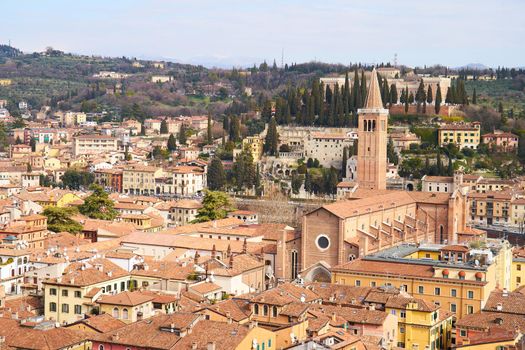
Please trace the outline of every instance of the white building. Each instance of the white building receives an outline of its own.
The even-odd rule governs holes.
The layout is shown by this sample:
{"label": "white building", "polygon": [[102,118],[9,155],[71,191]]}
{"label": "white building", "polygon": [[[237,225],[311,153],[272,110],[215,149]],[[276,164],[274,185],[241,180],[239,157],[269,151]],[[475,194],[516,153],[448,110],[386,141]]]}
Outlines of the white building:
{"label": "white building", "polygon": [[344,148],[352,146],[354,141],[347,133],[337,134],[313,133],[306,138],[304,154],[305,158],[310,158],[319,160],[320,165],[326,168],[333,167],[340,170],[342,166],[343,152]]}

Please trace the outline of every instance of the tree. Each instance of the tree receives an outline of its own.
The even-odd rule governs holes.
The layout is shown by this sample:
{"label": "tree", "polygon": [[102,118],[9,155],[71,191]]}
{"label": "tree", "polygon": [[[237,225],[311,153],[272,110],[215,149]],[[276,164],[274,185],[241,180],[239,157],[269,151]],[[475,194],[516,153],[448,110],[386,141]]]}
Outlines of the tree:
{"label": "tree", "polygon": [[440,85],[438,83],[436,91],[435,104],[435,113],[438,114],[439,114],[441,106],[442,101],[442,97]]}
{"label": "tree", "polygon": [[397,88],[395,84],[392,84],[390,88],[390,103],[393,104],[397,104],[398,102],[398,95]]}
{"label": "tree", "polygon": [[207,130],[207,144],[210,145],[213,143],[212,126],[212,120],[211,113],[208,113]]}
{"label": "tree", "polygon": [[303,183],[303,177],[300,175],[293,173],[291,182],[292,192],[295,194],[299,194],[300,189]]}
{"label": "tree", "polygon": [[15,141],[16,142],[14,143],[18,145],[23,143],[23,142],[20,137],[21,136],[17,136],[17,137]]}
{"label": "tree", "polygon": [[230,125],[229,136],[230,140],[236,143],[241,141],[240,126],[240,121],[238,117],[234,116],[233,116],[230,121]]}
{"label": "tree", "polygon": [[389,138],[387,145],[387,155],[388,161],[392,162],[395,166],[396,165],[399,163],[399,159],[397,154],[395,151],[393,142],[392,138]]}
{"label": "tree", "polygon": [[261,196],[262,192],[261,176],[260,171],[259,164],[257,164],[256,167],[256,173],[255,184],[255,188],[256,196],[259,197]]}
{"label": "tree", "polygon": [[72,219],[72,215],[73,216],[78,213],[78,209],[75,207],[58,207],[48,206],[43,210],[43,215],[47,217],[47,225],[48,229],[54,232],[62,232],[77,233],[82,231],[83,226],[78,222]]}
{"label": "tree", "polygon": [[183,123],[180,128],[179,133],[179,144],[184,145],[186,145],[187,141],[186,129],[186,125]]}
{"label": "tree", "polygon": [[452,157],[449,157],[449,160],[447,170],[447,175],[449,176],[453,176],[454,174],[454,169],[453,164]]}
{"label": "tree", "polygon": [[79,206],[80,213],[94,219],[108,220],[112,220],[117,217],[118,213],[114,208],[114,202],[110,199],[108,195],[101,186],[94,184],[89,188],[92,192],[89,196],[84,199],[84,203]]}
{"label": "tree", "polygon": [[94,174],[89,172],[76,170],[77,169],[67,169],[61,178],[62,186],[66,188],[74,190],[78,190],[85,187],[86,188],[95,181]]}
{"label": "tree", "polygon": [[176,140],[173,134],[170,134],[170,135],[168,139],[167,145],[167,149],[171,152],[175,151],[177,149],[177,145]]}
{"label": "tree", "polygon": [[167,122],[166,118],[165,120],[164,118],[161,122],[160,130],[160,134],[167,134],[169,132]]}
{"label": "tree", "polygon": [[345,147],[343,149],[343,156],[341,170],[342,175],[345,176],[346,171],[346,167],[348,159],[348,149],[349,148]]}
{"label": "tree", "polygon": [[222,162],[218,157],[214,157],[211,162],[210,166],[208,167],[207,174],[207,184],[209,189],[214,190],[221,190],[224,186],[226,182],[226,177],[224,169]]}
{"label": "tree", "polygon": [[476,105],[477,103],[477,97],[476,88],[473,89],[472,104]]}
{"label": "tree", "polygon": [[308,193],[312,193],[312,183],[310,174],[307,169],[305,175],[305,180],[304,187],[306,192]]}
{"label": "tree", "polygon": [[247,189],[252,188],[255,184],[255,180],[256,176],[254,163],[253,162],[253,158],[251,153],[248,149],[244,149],[241,153],[238,154],[233,164],[232,171],[234,180],[237,190]]}
{"label": "tree", "polygon": [[426,97],[426,101],[429,105],[430,104],[433,102],[433,94],[431,86],[429,84]]}
{"label": "tree", "polygon": [[278,150],[279,136],[277,130],[277,126],[276,121],[274,117],[272,117],[269,124],[265,140],[264,147],[264,151],[268,154],[274,156],[278,155]]}
{"label": "tree", "polygon": [[29,145],[30,145],[32,152],[35,152],[36,150],[36,140],[35,138],[31,138],[30,141]]}
{"label": "tree", "polygon": [[222,192],[216,191],[205,190],[205,195],[203,199],[202,206],[198,211],[196,218],[192,223],[196,223],[222,219],[226,217],[229,212],[233,211],[233,209],[229,198],[226,193]]}
{"label": "tree", "polygon": [[332,167],[329,169],[323,169],[323,192],[327,194],[334,194],[336,193],[337,185],[339,181],[338,177],[338,173],[336,169]]}

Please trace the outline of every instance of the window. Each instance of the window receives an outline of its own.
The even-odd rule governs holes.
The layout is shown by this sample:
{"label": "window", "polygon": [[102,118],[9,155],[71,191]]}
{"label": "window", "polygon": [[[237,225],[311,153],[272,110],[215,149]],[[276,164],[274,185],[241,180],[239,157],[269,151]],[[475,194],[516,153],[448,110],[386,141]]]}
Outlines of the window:
{"label": "window", "polygon": [[457,309],[457,308],[456,304],[452,303],[450,306],[450,311],[455,313]]}
{"label": "window", "polygon": [[324,250],[328,249],[330,245],[330,241],[328,237],[325,235],[319,235],[317,238],[316,243],[318,247],[320,250]]}
{"label": "window", "polygon": [[419,294],[423,294],[424,292],[424,286],[419,286],[418,288],[418,292]]}
{"label": "window", "polygon": [[57,295],[57,290],[56,288],[52,288],[49,290],[49,294],[52,295]]}
{"label": "window", "polygon": [[81,314],[82,314],[82,310],[81,305],[75,305],[74,308],[74,313],[78,315]]}
{"label": "window", "polygon": [[456,297],[457,295],[457,290],[455,289],[451,289],[451,297]]}
{"label": "window", "polygon": [[468,291],[467,295],[468,299],[473,299],[474,297],[474,292],[472,291]]}
{"label": "window", "polygon": [[521,277],[516,277],[516,283],[519,284],[521,283]]}
{"label": "window", "polygon": [[66,303],[62,304],[62,313],[69,313],[69,304],[64,304]]}
{"label": "window", "polygon": [[467,305],[467,314],[473,314],[474,312],[474,307],[471,305]]}
{"label": "window", "polygon": [[403,334],[405,333],[405,327],[400,327],[399,332]]}
{"label": "window", "polygon": [[370,284],[371,287],[376,287],[376,282],[375,281],[371,281]]}
{"label": "window", "polygon": [[405,311],[401,311],[400,313],[400,317],[402,318],[406,318],[406,312]]}
{"label": "window", "polygon": [[258,315],[259,313],[259,306],[258,304],[254,304],[254,314]]}
{"label": "window", "polygon": [[68,295],[68,290],[64,289],[63,289],[61,293],[63,297],[67,297]]}
{"label": "window", "polygon": [[114,318],[118,319],[119,317],[119,309],[115,307],[113,310],[112,314],[113,318]]}
{"label": "window", "polygon": [[518,271],[521,271],[521,264],[517,264],[516,268],[517,268]]}
{"label": "window", "polygon": [[277,311],[278,311],[276,306],[273,306],[272,309],[272,315],[273,317],[277,317]]}
{"label": "window", "polygon": [[49,305],[49,311],[52,312],[56,312],[57,310],[57,304],[53,302],[52,301]]}
{"label": "window", "polygon": [[360,280],[356,280],[355,282],[355,286],[359,286],[357,287],[361,286],[361,281]]}
{"label": "window", "polygon": [[396,315],[396,310],[391,310],[391,314],[394,315]]}
{"label": "window", "polygon": [[467,336],[467,334],[466,330],[462,330],[464,329],[460,330],[460,336],[465,337]]}
{"label": "window", "polygon": [[269,349],[272,345],[271,339],[269,339],[268,342],[268,347]]}
{"label": "window", "polygon": [[75,298],[81,298],[81,291],[75,291],[74,294]]}
{"label": "window", "polygon": [[435,295],[439,296],[440,294],[440,288],[438,287],[436,287],[434,293]]}
{"label": "window", "polygon": [[268,315],[269,308],[268,305],[264,305],[263,308],[263,315],[266,316]]}
{"label": "window", "polygon": [[126,320],[126,318],[127,320],[129,316],[128,315],[128,309],[124,308],[122,314],[122,318]]}
{"label": "window", "polygon": [[104,350],[104,345],[100,344],[102,345],[99,345],[99,350]]}

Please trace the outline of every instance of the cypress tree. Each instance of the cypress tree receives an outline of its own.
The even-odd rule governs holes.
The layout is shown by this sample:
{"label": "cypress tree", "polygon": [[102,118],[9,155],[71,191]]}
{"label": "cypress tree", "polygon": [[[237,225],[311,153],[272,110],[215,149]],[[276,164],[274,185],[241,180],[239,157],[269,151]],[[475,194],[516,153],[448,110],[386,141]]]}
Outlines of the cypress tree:
{"label": "cypress tree", "polygon": [[406,87],[404,95],[405,114],[408,113],[409,107],[409,100],[408,91],[408,87]]}
{"label": "cypress tree", "polygon": [[169,139],[168,137],[167,147],[170,152],[175,151],[177,147],[176,140],[173,134],[170,134]]}
{"label": "cypress tree", "polygon": [[426,102],[429,104],[431,104],[433,101],[433,93],[430,85],[429,84],[426,98]]}
{"label": "cypress tree", "polygon": [[395,84],[391,84],[390,91],[390,104],[397,104],[398,102],[398,95],[397,88]]}
{"label": "cypress tree", "polygon": [[166,134],[170,131],[168,131],[167,120],[165,119],[164,118],[161,122],[160,130],[160,134]]}
{"label": "cypress tree", "polygon": [[382,96],[383,105],[386,109],[388,103],[390,100],[390,93],[388,84],[385,78],[383,85],[382,94]]}
{"label": "cypress tree", "polygon": [[476,105],[477,103],[477,99],[476,88],[474,88],[473,93],[472,100],[472,104]]}
{"label": "cypress tree", "polygon": [[435,106],[435,113],[438,114],[439,114],[442,100],[441,89],[439,84],[438,83],[436,91]]}
{"label": "cypress tree", "polygon": [[229,132],[230,126],[229,120],[229,116],[225,115],[223,119],[223,130],[227,132]]}
{"label": "cypress tree", "polygon": [[311,177],[307,168],[305,175],[305,179],[304,188],[307,193],[312,193],[312,184]]}
{"label": "cypress tree", "polygon": [[448,176],[453,176],[454,174],[454,169],[452,159],[449,155],[449,160],[448,164],[447,173]]}
{"label": "cypress tree", "polygon": [[348,149],[349,148],[345,147],[343,149],[343,155],[341,171],[343,177],[345,176],[346,172],[346,166],[348,159]]}
{"label": "cypress tree", "polygon": [[437,175],[442,177],[443,173],[441,158],[440,149],[438,146],[437,151],[437,157],[436,161]]}
{"label": "cypress tree", "polygon": [[210,112],[208,115],[207,126],[207,144],[210,145],[213,143],[212,128],[212,120]]}
{"label": "cypress tree", "polygon": [[361,75],[360,90],[361,88],[360,95],[360,101],[359,108],[362,108],[364,105],[366,98],[367,94],[367,90],[365,72],[363,68]]}
{"label": "cypress tree", "polygon": [[498,111],[502,116],[504,113],[504,108],[502,102],[500,101],[498,105]]}
{"label": "cypress tree", "polygon": [[[408,103],[412,104],[413,102],[414,104],[414,96],[412,92],[410,92],[408,100]],[[408,88],[407,89],[408,91]]]}
{"label": "cypress tree", "polygon": [[353,94],[352,94],[354,110],[352,111],[356,112],[359,107],[360,109],[361,103],[361,96],[360,83],[359,79],[358,70],[356,69],[354,73],[353,88]]}
{"label": "cypress tree", "polygon": [[214,157],[212,160],[207,172],[207,182],[209,190],[222,190],[226,182],[226,177],[222,162],[218,157]]}
{"label": "cypress tree", "polygon": [[264,145],[264,149],[266,153],[273,156],[277,155],[278,149],[278,138],[277,125],[276,121],[274,117],[273,116],[269,124],[268,129],[266,136]]}
{"label": "cypress tree", "polygon": [[179,133],[179,144],[184,145],[187,143],[186,129],[186,125],[183,123],[180,128]]}
{"label": "cypress tree", "polygon": [[259,197],[261,196],[262,192],[261,178],[259,165],[257,162],[256,169],[255,188],[256,196]]}
{"label": "cypress tree", "polygon": [[447,89],[446,99],[445,97],[445,103],[450,104],[454,103],[453,102],[452,91],[452,86]]}

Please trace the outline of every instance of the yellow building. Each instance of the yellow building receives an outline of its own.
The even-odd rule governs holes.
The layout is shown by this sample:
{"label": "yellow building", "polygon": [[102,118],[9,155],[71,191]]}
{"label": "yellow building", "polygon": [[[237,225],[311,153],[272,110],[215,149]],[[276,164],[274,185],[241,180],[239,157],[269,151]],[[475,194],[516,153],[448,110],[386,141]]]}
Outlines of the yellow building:
{"label": "yellow building", "polygon": [[254,162],[258,162],[260,160],[263,153],[264,142],[263,141],[260,137],[256,136],[249,136],[245,138],[244,138],[242,142],[242,145],[243,149],[248,149],[250,152],[253,158]]}
{"label": "yellow building", "polygon": [[12,80],[10,79],[0,79],[0,86],[8,86],[12,84]]}
{"label": "yellow building", "polygon": [[162,230],[164,222],[162,218],[158,217],[159,218],[155,217],[155,218],[145,214],[123,214],[119,216],[119,220],[127,223],[131,223],[135,225],[136,229],[144,232],[158,232]]}
{"label": "yellow building", "polygon": [[502,288],[510,288],[510,267],[512,259],[511,249],[509,243],[505,241],[487,239],[483,242],[478,242],[478,249],[473,249],[460,245],[445,246],[441,245],[434,245],[434,249],[440,252],[440,260],[410,258],[418,250],[430,250],[432,246],[404,244],[352,261],[336,266],[332,268],[332,281],[343,285],[366,286],[375,287],[384,285],[397,287],[413,296],[442,307],[442,309],[458,314],[458,318],[480,311],[488,298],[492,290],[498,286]]}
{"label": "yellow building", "polygon": [[475,149],[479,146],[480,142],[480,122],[474,122],[469,125],[467,124],[449,124],[441,126],[438,130],[438,139],[439,145],[443,147],[451,143],[456,144],[460,149],[467,148]]}
{"label": "yellow building", "polygon": [[73,263],[68,266],[61,277],[49,279],[43,282],[45,303],[44,308],[44,315],[46,319],[53,320],[62,324],[69,324],[83,319],[85,314],[89,314],[94,307],[96,299],[103,294],[109,294],[113,291],[126,291],[129,287],[129,273],[106,259],[97,258],[89,262]]}
{"label": "yellow building", "polygon": [[114,318],[128,324],[152,317],[154,314],[153,301],[155,297],[149,294],[144,294],[139,291],[129,292],[128,290],[114,295],[105,295],[99,298],[97,302],[100,306],[99,312],[106,313],[110,315]]}
{"label": "yellow building", "polygon": [[510,290],[513,291],[518,288],[523,286],[525,283],[525,248],[522,247],[518,248],[514,248],[513,253],[512,265],[511,270],[511,277]]}
{"label": "yellow building", "polygon": [[510,204],[511,208],[511,221],[512,225],[516,227],[523,228],[525,227],[525,198],[514,199]]}
{"label": "yellow building", "polygon": [[128,194],[155,194],[156,184],[155,179],[162,175],[162,170],[163,169],[151,166],[134,165],[123,168],[123,179],[122,185],[123,193]]}
{"label": "yellow building", "polygon": [[451,344],[451,336],[454,313],[441,309],[434,304],[424,300],[401,295],[396,295],[388,299],[385,306],[385,312],[398,315],[398,347],[410,349],[420,348],[429,344],[432,349],[438,349],[449,348]]}

